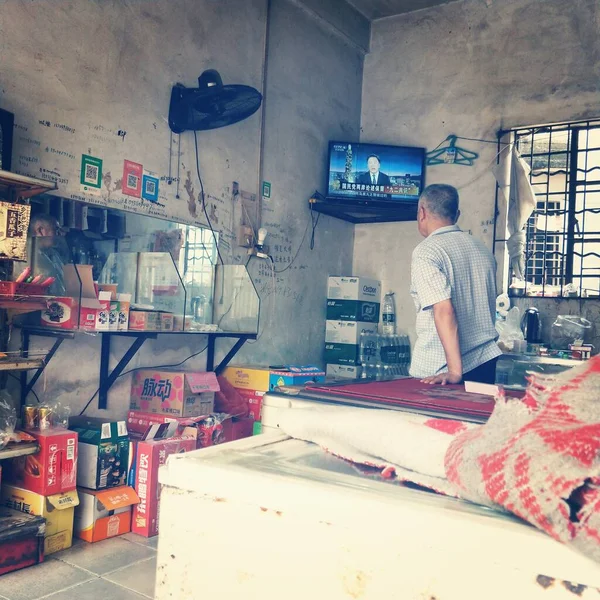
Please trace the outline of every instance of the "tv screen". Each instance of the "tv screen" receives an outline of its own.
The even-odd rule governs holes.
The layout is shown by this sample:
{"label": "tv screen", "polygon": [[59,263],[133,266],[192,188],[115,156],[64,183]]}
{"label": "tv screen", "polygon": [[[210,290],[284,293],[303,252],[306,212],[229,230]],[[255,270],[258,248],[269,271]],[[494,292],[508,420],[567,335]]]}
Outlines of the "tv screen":
{"label": "tv screen", "polygon": [[11,167],[14,119],[14,115],[6,110],[0,109],[0,169],[10,171]]}
{"label": "tv screen", "polygon": [[425,148],[392,146],[364,143],[330,142],[329,151],[328,197],[338,199],[382,201],[387,202],[416,203],[423,188],[425,152]]}

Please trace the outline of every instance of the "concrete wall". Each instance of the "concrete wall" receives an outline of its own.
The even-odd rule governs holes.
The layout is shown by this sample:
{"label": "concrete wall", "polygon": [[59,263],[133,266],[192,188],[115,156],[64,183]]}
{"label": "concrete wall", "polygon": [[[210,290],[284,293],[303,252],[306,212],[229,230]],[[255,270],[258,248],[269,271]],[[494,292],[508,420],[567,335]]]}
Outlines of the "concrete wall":
{"label": "concrete wall", "polygon": [[[164,179],[168,174],[170,134],[166,122],[171,84],[180,81],[191,87],[202,70],[217,67],[226,83],[243,83],[262,89],[267,19],[267,0],[162,0],[154,2],[69,0],[62,3],[7,1],[0,12],[0,106],[16,113],[14,170],[40,177],[47,168],[59,179],[60,194],[185,222],[205,223],[198,201],[199,185],[194,173],[193,134],[181,135],[180,197],[176,198],[176,181],[170,186],[161,180],[160,207],[122,195],[120,185],[124,159],[134,160]],[[332,137],[357,137],[359,133],[363,50],[368,40],[369,23],[349,6],[331,0],[316,11],[295,0],[272,0],[264,138],[261,138],[262,113],[226,129],[199,133],[200,159],[214,225],[220,232],[225,262],[245,262],[244,250],[235,246],[237,215],[231,197],[232,180],[252,194],[258,191],[261,139],[264,143],[264,179],[272,183],[272,199],[265,202],[263,219],[277,270],[286,267],[303,243],[293,266],[272,280],[267,263],[255,261],[250,266],[262,300],[261,339],[242,354],[242,360],[268,362],[320,362],[322,351],[326,276],[351,271],[353,228],[323,217],[316,232],[314,253],[309,250],[307,198],[324,180],[326,141]],[[97,389],[100,340],[95,336],[82,335],[64,343],[36,388],[42,399],[62,398],[77,413]],[[205,337],[166,338],[147,343],[130,366],[175,364],[205,347]],[[85,153],[103,158],[106,177],[99,195],[82,194],[79,183],[80,156]],[[122,416],[128,407],[129,377],[121,378],[110,394],[109,413]],[[114,341],[113,362],[124,352],[129,340]],[[188,368],[203,368],[203,355],[186,363]],[[172,174],[177,176],[177,157],[172,153]],[[49,347],[42,340],[37,348]],[[94,414],[95,400],[88,413]]]}
{"label": "concrete wall", "polygon": [[[497,130],[514,126],[556,122],[598,116],[597,100],[600,69],[600,42],[597,35],[600,12],[598,1],[579,0],[567,3],[557,0],[519,0],[497,1],[465,0],[460,2],[376,22],[372,28],[371,52],[366,59],[363,89],[362,140],[392,144],[424,146],[430,151],[450,134],[494,140]],[[414,222],[394,224],[356,226],[353,273],[381,278],[385,288],[396,292],[399,326],[414,335],[415,312],[409,293],[410,256],[420,239]],[[449,182],[460,189],[462,214],[459,225],[492,246],[495,181],[490,171],[495,155],[495,145],[461,140],[458,144],[481,155],[474,166],[445,165],[429,167],[426,174],[427,183]],[[590,316],[597,312],[596,301],[583,301]],[[548,301],[554,312],[564,310],[554,301]],[[565,313],[578,307],[564,305]]]}

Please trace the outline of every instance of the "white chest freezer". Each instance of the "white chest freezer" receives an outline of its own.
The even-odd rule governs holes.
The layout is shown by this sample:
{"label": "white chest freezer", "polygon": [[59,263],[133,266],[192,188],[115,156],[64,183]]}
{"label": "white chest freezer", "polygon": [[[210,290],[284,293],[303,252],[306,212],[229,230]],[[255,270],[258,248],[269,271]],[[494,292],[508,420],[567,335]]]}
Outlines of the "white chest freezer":
{"label": "white chest freezer", "polygon": [[159,476],[162,486],[156,600],[203,598],[284,600],[351,599],[378,600],[553,599],[599,598],[600,566],[517,519],[475,505],[362,475],[350,464],[322,451],[316,446],[274,432],[230,444],[171,457]]}

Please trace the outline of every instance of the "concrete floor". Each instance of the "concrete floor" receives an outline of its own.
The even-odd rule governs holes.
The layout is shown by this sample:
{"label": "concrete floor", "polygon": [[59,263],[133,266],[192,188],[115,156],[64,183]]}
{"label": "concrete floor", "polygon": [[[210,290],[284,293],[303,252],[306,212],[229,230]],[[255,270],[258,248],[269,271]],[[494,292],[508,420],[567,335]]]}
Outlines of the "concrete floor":
{"label": "concrete floor", "polygon": [[0,578],[0,600],[36,600],[41,598],[55,600],[96,600],[103,597],[112,600],[131,600],[148,598],[152,599],[154,595],[157,537],[148,539],[132,534],[126,535],[93,544],[75,540],[72,548],[49,556],[42,564],[5,575]]}

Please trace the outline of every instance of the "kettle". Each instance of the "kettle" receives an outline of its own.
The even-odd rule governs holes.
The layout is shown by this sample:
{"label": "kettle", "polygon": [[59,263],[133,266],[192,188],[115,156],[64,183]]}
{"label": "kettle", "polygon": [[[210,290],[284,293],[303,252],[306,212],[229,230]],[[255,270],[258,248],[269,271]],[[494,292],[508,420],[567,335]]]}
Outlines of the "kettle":
{"label": "kettle", "polygon": [[524,314],[521,323],[521,327],[526,343],[537,343],[541,342],[541,321],[540,314],[537,308],[533,307],[529,307]]}

